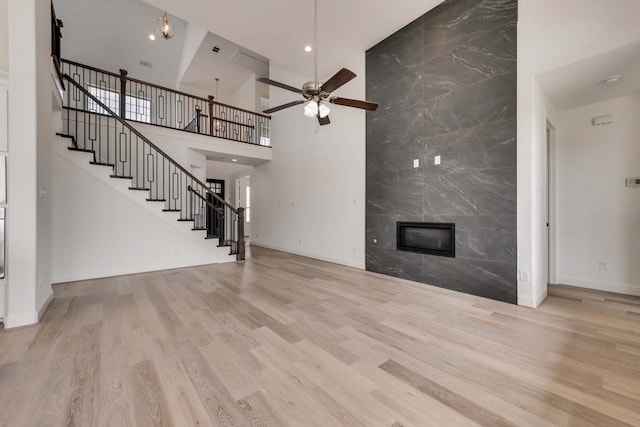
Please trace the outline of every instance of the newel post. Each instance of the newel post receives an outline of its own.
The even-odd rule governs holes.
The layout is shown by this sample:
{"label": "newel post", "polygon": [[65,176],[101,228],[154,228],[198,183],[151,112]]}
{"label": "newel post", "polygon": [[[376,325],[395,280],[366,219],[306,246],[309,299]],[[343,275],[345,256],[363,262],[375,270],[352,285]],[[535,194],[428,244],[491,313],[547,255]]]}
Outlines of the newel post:
{"label": "newel post", "polygon": [[214,134],[214,120],[213,113],[214,107],[213,109],[214,101],[214,97],[210,95],[208,97],[209,118],[209,133],[212,137]]}
{"label": "newel post", "polygon": [[237,258],[236,256],[237,261],[245,260],[245,240],[244,236],[245,214],[245,208],[239,206],[238,211],[238,221],[237,230],[238,234],[237,253]]}
{"label": "newel post", "polygon": [[127,77],[128,73],[125,69],[120,69],[120,97],[119,114],[124,120],[126,117],[126,93]]}

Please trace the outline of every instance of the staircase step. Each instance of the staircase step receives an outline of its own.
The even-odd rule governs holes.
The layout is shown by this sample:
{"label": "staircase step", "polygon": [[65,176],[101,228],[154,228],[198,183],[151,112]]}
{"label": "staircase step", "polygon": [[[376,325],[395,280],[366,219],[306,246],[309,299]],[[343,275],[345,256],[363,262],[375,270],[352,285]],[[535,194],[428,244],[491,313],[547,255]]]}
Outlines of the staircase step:
{"label": "staircase step", "polygon": [[91,161],[90,164],[95,165],[102,166],[115,167],[115,165],[114,164],[99,162],[95,161]]}
{"label": "staircase step", "polygon": [[219,236],[209,235],[204,238],[206,239],[219,239]]}
{"label": "staircase step", "polygon": [[92,150],[79,148],[73,147],[67,147],[67,149],[71,151],[82,152],[94,154],[96,153]]}
{"label": "staircase step", "polygon": [[181,212],[181,210],[179,209],[163,209],[163,212]]}
{"label": "staircase step", "polygon": [[194,228],[196,227],[192,228],[192,231],[205,231],[207,230],[205,226],[205,228]]}
{"label": "staircase step", "polygon": [[150,188],[133,187],[129,187],[128,189],[130,190],[137,191],[150,191]]}
{"label": "staircase step", "polygon": [[110,175],[111,178],[124,179],[130,179],[130,180],[134,178],[131,176],[124,176],[114,175]]}
{"label": "staircase step", "polygon": [[68,138],[72,140],[72,143],[75,148],[77,148],[77,145],[75,137],[73,135],[60,133],[56,133],[56,135],[61,137]]}
{"label": "staircase step", "polygon": [[157,199],[147,198],[146,201],[149,202],[166,202],[166,199]]}
{"label": "staircase step", "polygon": [[181,218],[176,221],[183,222],[191,222],[195,220],[193,219],[183,219]]}

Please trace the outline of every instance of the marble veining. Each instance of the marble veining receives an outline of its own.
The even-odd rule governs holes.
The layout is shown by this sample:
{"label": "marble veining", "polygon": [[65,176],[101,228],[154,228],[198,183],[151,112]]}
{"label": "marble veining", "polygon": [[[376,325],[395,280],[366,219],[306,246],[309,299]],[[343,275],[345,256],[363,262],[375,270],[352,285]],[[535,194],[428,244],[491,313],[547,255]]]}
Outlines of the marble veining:
{"label": "marble veining", "polygon": [[[379,111],[367,114],[366,203],[366,266],[368,270],[513,303],[517,301],[517,225],[516,184],[517,140],[516,136],[517,0],[448,0],[367,51],[367,98],[380,103]],[[396,251],[396,225],[399,221],[456,222],[456,259]],[[412,167],[414,159],[419,159],[419,168]],[[440,155],[441,164],[433,162]]]}

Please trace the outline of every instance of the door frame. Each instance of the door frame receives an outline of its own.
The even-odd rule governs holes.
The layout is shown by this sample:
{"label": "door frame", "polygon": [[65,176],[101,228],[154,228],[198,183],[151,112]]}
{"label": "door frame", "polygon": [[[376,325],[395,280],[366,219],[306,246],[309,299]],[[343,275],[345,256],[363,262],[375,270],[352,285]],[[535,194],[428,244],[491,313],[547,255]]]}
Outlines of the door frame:
{"label": "door frame", "polygon": [[557,247],[556,236],[557,232],[556,217],[556,129],[551,122],[547,119],[546,124],[546,168],[547,198],[547,213],[548,255],[548,284],[557,284]]}
{"label": "door frame", "polygon": [[[223,218],[223,224],[221,229],[216,230],[217,224],[217,215],[220,215],[220,213],[213,212],[212,206],[207,205],[207,236],[209,237],[213,235],[213,233],[217,231],[219,235],[217,237],[223,240],[225,239],[226,219],[224,219],[224,210],[222,214]],[[216,194],[220,195],[223,200],[226,200],[226,181],[223,179],[215,179],[207,178],[206,181],[207,185],[211,190],[211,184],[221,184],[221,194],[216,192]],[[210,194],[207,194],[207,200],[211,202],[216,205],[221,204],[219,201],[214,200]]]}

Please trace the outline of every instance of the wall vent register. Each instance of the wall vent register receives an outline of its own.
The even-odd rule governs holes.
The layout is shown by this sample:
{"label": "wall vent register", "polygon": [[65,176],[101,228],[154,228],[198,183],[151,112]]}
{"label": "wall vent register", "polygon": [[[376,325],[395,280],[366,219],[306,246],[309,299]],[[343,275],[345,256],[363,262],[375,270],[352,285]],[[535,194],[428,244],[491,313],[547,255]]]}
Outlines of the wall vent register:
{"label": "wall vent register", "polygon": [[397,250],[427,254],[448,257],[455,257],[455,223],[436,223],[414,222],[397,222]]}

